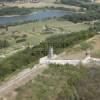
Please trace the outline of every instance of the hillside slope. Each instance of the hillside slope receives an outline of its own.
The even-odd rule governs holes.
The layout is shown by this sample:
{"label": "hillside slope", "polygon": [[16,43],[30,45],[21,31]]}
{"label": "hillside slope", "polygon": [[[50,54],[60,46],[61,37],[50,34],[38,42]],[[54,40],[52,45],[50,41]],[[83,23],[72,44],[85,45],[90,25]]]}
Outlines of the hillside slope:
{"label": "hillside slope", "polygon": [[18,94],[16,99],[14,100],[100,100],[99,89],[100,91],[100,70],[99,68],[95,69],[88,69],[81,67],[82,68],[78,68],[68,65],[63,66],[59,65],[50,65],[49,69],[44,72],[43,74],[38,76],[35,81],[31,81],[23,87],[17,90]]}

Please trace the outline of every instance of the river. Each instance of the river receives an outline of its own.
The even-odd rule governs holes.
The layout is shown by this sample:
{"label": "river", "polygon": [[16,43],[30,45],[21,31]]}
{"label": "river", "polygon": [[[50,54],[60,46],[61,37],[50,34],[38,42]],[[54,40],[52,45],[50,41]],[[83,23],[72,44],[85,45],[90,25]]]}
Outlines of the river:
{"label": "river", "polygon": [[52,10],[46,9],[48,10],[39,10],[36,12],[34,12],[28,15],[15,16],[11,16],[7,17],[9,16],[4,16],[0,17],[0,25],[12,24],[17,23],[25,22],[38,20],[42,20],[47,18],[60,17],[64,16],[65,15],[69,15],[73,13],[71,11],[57,10]]}

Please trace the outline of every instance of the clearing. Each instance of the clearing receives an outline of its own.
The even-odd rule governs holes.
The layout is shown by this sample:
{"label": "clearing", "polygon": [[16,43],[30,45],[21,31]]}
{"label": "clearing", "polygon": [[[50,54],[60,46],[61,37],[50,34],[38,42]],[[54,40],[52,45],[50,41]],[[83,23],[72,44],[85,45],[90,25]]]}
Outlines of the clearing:
{"label": "clearing", "polygon": [[68,50],[65,49],[63,53],[59,55],[60,56],[56,59],[82,59],[86,57],[86,51],[87,49],[91,51],[91,56],[98,58],[100,58],[100,35],[97,35],[92,38],[79,44],[74,46],[74,47],[67,49]]}

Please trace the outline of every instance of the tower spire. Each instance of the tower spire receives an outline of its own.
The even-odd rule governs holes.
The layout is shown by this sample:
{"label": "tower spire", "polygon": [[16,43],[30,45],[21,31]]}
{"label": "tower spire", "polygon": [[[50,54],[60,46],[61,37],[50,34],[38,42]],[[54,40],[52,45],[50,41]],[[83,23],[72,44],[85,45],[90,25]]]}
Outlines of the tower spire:
{"label": "tower spire", "polygon": [[53,58],[54,54],[53,47],[49,47],[48,58],[51,59]]}

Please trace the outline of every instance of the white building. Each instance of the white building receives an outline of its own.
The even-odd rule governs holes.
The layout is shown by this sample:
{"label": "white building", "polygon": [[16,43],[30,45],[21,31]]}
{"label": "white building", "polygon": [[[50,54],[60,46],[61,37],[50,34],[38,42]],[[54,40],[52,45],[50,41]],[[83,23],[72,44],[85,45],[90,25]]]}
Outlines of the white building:
{"label": "white building", "polygon": [[92,3],[95,3],[95,0],[91,0]]}
{"label": "white building", "polygon": [[57,57],[58,56],[53,53],[53,48],[50,48],[49,51],[48,56],[41,58],[40,57],[40,62],[39,60],[40,64],[61,64],[62,65],[71,64],[75,66],[81,63],[83,64],[87,64],[92,62],[96,62],[96,63],[100,64],[100,59],[94,58],[91,57],[89,53],[86,58],[81,60],[79,59],[73,60],[69,60],[71,59],[67,60],[59,59],[60,60],[56,59]]}

